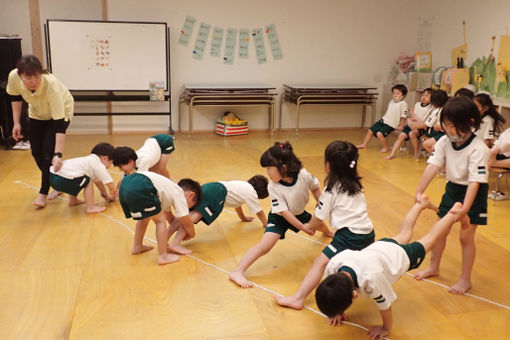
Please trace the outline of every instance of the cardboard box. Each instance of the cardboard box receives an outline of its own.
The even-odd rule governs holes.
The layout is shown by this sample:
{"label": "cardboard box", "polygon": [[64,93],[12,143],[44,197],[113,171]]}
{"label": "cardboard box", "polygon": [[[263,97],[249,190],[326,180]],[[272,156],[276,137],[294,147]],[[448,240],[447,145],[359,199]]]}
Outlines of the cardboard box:
{"label": "cardboard box", "polygon": [[223,136],[227,136],[244,135],[248,133],[248,126],[247,124],[241,125],[229,125],[222,123],[217,122],[216,127],[216,133]]}

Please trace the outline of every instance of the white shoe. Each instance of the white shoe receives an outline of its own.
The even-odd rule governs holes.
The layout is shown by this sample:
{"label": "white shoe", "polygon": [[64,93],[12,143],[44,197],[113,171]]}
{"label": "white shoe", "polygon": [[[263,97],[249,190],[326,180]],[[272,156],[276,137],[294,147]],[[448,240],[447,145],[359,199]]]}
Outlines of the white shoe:
{"label": "white shoe", "polygon": [[507,193],[506,193],[499,191],[497,192],[493,190],[488,196],[490,198],[496,201],[504,200],[507,199],[508,196]]}
{"label": "white shoe", "polygon": [[22,146],[21,144],[20,150],[27,150],[31,148],[30,142],[28,141],[24,142],[21,142]]}
{"label": "white shoe", "polygon": [[23,141],[19,141],[11,148],[14,150],[21,150],[24,145],[24,142]]}

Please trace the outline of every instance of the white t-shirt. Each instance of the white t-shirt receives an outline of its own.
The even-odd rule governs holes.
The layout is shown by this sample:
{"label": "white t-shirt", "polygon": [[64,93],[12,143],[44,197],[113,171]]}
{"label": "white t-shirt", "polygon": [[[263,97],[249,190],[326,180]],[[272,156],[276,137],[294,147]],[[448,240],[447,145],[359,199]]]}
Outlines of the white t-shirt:
{"label": "white t-shirt", "polygon": [[440,123],[440,114],[442,110],[442,108],[433,108],[430,113],[429,115],[424,122],[427,127],[431,128],[435,125]]}
{"label": "white t-shirt", "polygon": [[477,136],[483,140],[492,140],[494,137],[494,120],[490,115],[489,117],[488,115],[483,117],[481,124],[479,129],[473,132],[477,135]]}
{"label": "white t-shirt", "polygon": [[268,185],[269,196],[271,200],[271,212],[276,214],[287,210],[296,215],[303,213],[309,200],[309,191],[319,188],[320,185],[317,179],[306,170],[307,169],[302,168],[299,173],[294,183],[282,183],[284,182],[276,183],[270,181]]}
{"label": "white t-shirt", "polygon": [[498,147],[499,148],[501,153],[507,157],[510,157],[510,128],[506,130],[505,130],[494,143],[494,147]]}
{"label": "white t-shirt", "polygon": [[351,196],[346,192],[340,193],[338,184],[329,192],[324,189],[319,199],[314,215],[321,220],[329,219],[331,227],[336,230],[346,227],[355,234],[368,234],[373,231],[373,224],[368,216],[366,200],[364,196],[361,192]]}
{"label": "white t-shirt", "polygon": [[158,197],[161,203],[161,207],[163,211],[171,211],[172,206],[174,209],[174,213],[175,217],[181,217],[189,214],[186,198],[182,188],[174,182],[166,177],[156,173],[148,171],[136,171],[139,173],[149,178],[158,192]]}
{"label": "white t-shirt", "polygon": [[433,153],[428,159],[427,163],[442,167],[446,162],[446,179],[454,183],[462,185],[467,185],[471,182],[487,183],[488,179],[488,161],[489,149],[482,140],[478,138],[473,134],[467,142],[459,148],[454,146],[450,140],[446,135],[442,137],[436,142]]}
{"label": "white t-shirt", "polygon": [[410,265],[410,261],[408,256],[402,247],[394,243],[383,241],[378,241],[360,251],[350,250],[344,250],[333,257],[328,264],[324,273],[324,277],[337,273],[341,267],[345,266],[349,267],[355,272],[359,288],[359,293],[374,300],[380,310],[387,310],[396,299],[398,297],[391,286],[403,275],[408,271]]}
{"label": "white t-shirt", "polygon": [[114,181],[106,168],[101,162],[99,157],[95,154],[91,154],[87,156],[64,160],[62,165],[58,172],[55,172],[53,165],[50,168],[50,172],[68,179],[74,179],[85,175],[89,177],[92,182],[100,181],[104,184],[112,183]]}
{"label": "white t-shirt", "polygon": [[417,102],[415,105],[414,110],[414,114],[415,116],[423,121],[424,121],[433,109],[433,107],[431,103],[428,104],[424,106],[423,105],[421,102]]}
{"label": "white t-shirt", "polygon": [[153,166],[158,163],[161,157],[161,148],[158,143],[156,139],[151,137],[145,140],[144,144],[141,148],[136,151],[137,156],[136,165],[138,171],[147,171]]}
{"label": "white t-shirt", "polygon": [[235,180],[231,181],[219,181],[219,183],[223,184],[227,190],[227,194],[226,196],[224,205],[228,207],[236,208],[245,203],[248,207],[249,211],[253,214],[255,214],[263,210],[259,202],[257,194],[255,190],[251,184],[245,181]]}
{"label": "white t-shirt", "polygon": [[396,102],[392,99],[388,105],[388,109],[382,119],[384,123],[394,128],[394,129],[398,127],[400,123],[400,118],[406,118],[408,113],[408,104],[403,100]]}

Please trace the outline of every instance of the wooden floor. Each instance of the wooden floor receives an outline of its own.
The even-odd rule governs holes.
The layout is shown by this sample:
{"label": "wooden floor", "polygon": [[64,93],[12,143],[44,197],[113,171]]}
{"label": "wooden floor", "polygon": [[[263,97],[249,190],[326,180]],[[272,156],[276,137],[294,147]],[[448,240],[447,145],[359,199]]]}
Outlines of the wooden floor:
{"label": "wooden floor", "polygon": [[[136,256],[130,255],[134,221],[125,219],[118,202],[108,204],[104,214],[86,215],[84,206],[69,208],[63,198],[50,202],[45,209],[37,210],[31,204],[36,195],[39,182],[38,172],[29,151],[8,151],[0,150],[0,339],[206,339],[366,339],[364,327],[380,323],[379,315],[372,301],[359,298],[348,311],[352,323],[337,327],[328,326],[326,317],[319,315],[312,295],[304,302],[311,308],[298,311],[281,308],[274,302],[272,294],[292,294],[327,241],[321,236],[308,237],[291,233],[268,254],[255,263],[245,274],[257,285],[251,289],[241,289],[228,280],[228,272],[234,269],[246,250],[260,240],[263,230],[259,223],[240,223],[232,209],[226,209],[211,226],[197,224],[197,237],[186,244],[194,253],[175,264],[163,266],[156,265],[156,250]],[[452,230],[443,259],[441,275],[430,282],[418,282],[406,275],[394,287],[399,297],[393,306],[395,324],[390,339],[502,339],[510,337],[510,200],[489,204],[489,225],[478,228],[477,241],[478,252],[473,274],[472,296],[453,296],[435,282],[448,286],[456,281],[460,272],[461,258],[457,226]],[[292,132],[277,133],[271,138],[267,132],[250,132],[248,136],[222,137],[209,133],[195,134],[191,141],[186,134],[177,135],[176,150],[171,156],[168,167],[172,178],[192,177],[202,183],[219,180],[246,179],[257,173],[266,174],[259,164],[259,156],[276,140],[289,140],[307,169],[323,181],[323,154],[325,146],[335,138],[360,143],[366,130],[356,130],[302,132],[297,139]],[[361,151],[359,170],[363,178],[369,213],[375,227],[377,238],[393,235],[414,199],[414,191],[425,166],[424,158],[416,163],[409,154],[401,153],[396,160],[386,161],[379,152],[378,141],[373,141],[367,150]],[[138,148],[148,135],[72,135],[67,137],[65,158],[86,155],[96,143],[102,141]],[[422,236],[436,220],[436,216],[427,212],[422,215],[415,229],[415,238]],[[426,192],[438,204],[445,184],[444,178],[436,177]],[[151,224],[146,235],[154,241],[154,228]],[[116,182],[120,177],[118,170],[112,167],[111,171]],[[265,210],[269,210],[269,199],[261,201]],[[307,209],[314,212],[313,198]]]}

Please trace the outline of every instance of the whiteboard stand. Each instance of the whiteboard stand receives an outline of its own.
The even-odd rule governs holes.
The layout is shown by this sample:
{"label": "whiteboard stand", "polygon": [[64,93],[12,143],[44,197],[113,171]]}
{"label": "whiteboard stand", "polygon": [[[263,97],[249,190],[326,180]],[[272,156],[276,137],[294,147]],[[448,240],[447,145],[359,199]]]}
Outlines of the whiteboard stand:
{"label": "whiteboard stand", "polygon": [[[108,133],[113,134],[112,116],[128,116],[169,115],[169,133],[173,136],[171,106],[170,65],[170,30],[166,23],[132,22],[101,21],[65,20],[48,20],[44,27],[46,47],[46,55],[48,67],[51,73],[57,58],[60,71],[71,80],[77,82],[68,88],[76,101],[97,102],[108,102],[106,112],[75,112],[74,116],[108,116]],[[168,112],[111,112],[111,102],[150,101],[148,86],[149,82],[141,78],[132,78],[124,83],[123,75],[134,69],[141,63],[141,58],[131,56],[131,61],[123,65],[121,71],[117,70],[115,84],[109,84],[101,79],[100,84],[105,88],[98,88],[98,82],[96,77],[82,77],[85,68],[86,58],[80,58],[79,54],[83,55],[89,49],[88,42],[83,39],[84,32],[93,32],[97,36],[112,34],[114,43],[118,44],[122,41],[126,41],[125,32],[139,31],[138,40],[133,42],[133,46],[138,46],[141,41],[146,42],[147,30],[160,34],[158,39],[154,39],[151,46],[159,58],[154,64],[159,64],[158,68],[152,70],[151,80],[161,79],[163,73],[166,84],[164,100],[168,102]],[[71,67],[76,65],[77,73],[73,74],[74,70],[68,65],[72,63]],[[53,74],[62,81],[58,74]],[[67,46],[72,42],[74,46]],[[151,37],[157,35],[151,33]],[[130,58],[122,58],[123,61]],[[141,91],[147,94],[139,94]]]}

